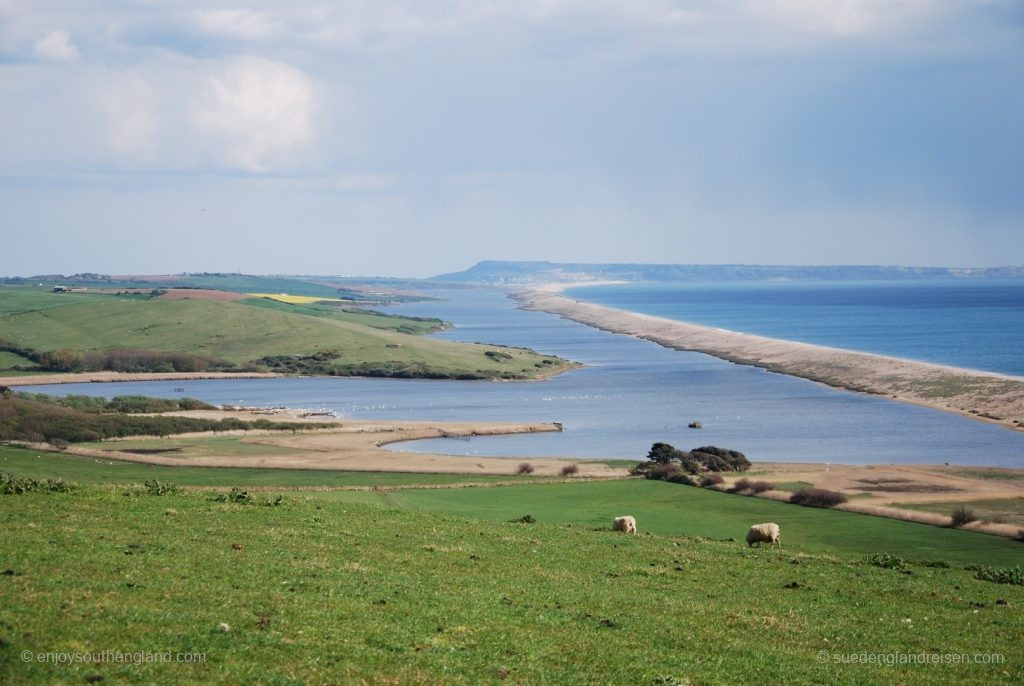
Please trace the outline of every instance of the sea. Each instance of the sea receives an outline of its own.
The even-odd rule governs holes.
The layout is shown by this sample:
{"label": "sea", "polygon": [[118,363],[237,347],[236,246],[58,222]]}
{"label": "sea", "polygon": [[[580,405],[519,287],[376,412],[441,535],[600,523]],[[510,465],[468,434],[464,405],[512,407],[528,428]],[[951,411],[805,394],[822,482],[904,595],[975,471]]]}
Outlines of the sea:
{"label": "sea", "polygon": [[1024,280],[952,279],[919,281],[727,283],[641,283],[568,289],[567,295],[606,306],[759,335],[968,368],[1024,376]]}
{"label": "sea", "polygon": [[[437,338],[529,347],[583,363],[584,367],[541,381],[515,382],[408,380],[349,378],[296,378],[115,383],[25,387],[35,392],[70,393],[105,396],[136,394],[162,397],[191,396],[216,404],[299,407],[332,410],[341,416],[364,419],[561,422],[565,430],[560,433],[427,440],[390,445],[395,451],[438,452],[472,458],[477,456],[558,457],[642,460],[653,442],[667,442],[684,449],[714,445],[742,451],[752,460],[865,464],[919,463],[1024,467],[1024,433],[944,412],[842,390],[697,353],[674,350],[627,336],[605,332],[546,313],[519,310],[506,293],[498,289],[470,288],[435,292],[442,301],[403,304],[389,310],[411,315],[441,317],[455,325]],[[576,297],[613,304],[610,288],[575,290]],[[818,326],[835,330],[820,314],[842,311],[842,307],[816,304]],[[618,293],[643,293],[650,309],[655,285],[642,285]],[[724,298],[747,286],[724,286],[717,297]],[[742,330],[742,321],[704,321]],[[835,345],[840,340],[834,331],[825,339],[812,340]],[[650,313],[668,316],[678,304]],[[701,421],[703,429],[687,429],[691,421]],[[910,357],[911,349],[905,346],[899,352]]]}

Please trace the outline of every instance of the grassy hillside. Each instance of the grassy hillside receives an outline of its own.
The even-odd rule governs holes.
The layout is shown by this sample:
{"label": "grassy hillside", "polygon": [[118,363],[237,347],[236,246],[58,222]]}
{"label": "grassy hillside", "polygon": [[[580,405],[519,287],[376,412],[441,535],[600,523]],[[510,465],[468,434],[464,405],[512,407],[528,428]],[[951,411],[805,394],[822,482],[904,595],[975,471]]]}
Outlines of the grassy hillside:
{"label": "grassy hillside", "polygon": [[750,524],[770,521],[780,524],[783,544],[787,550],[862,554],[882,552],[896,553],[907,557],[1005,565],[1024,564],[1024,544],[1003,537],[838,511],[801,507],[792,504],[649,480],[631,480],[589,483],[537,485],[503,488],[432,491],[405,491],[395,496],[404,507],[502,521],[529,513],[542,522],[608,527],[611,515],[634,514],[642,530],[664,535],[695,535],[742,540]]}
{"label": "grassy hillside", "polygon": [[94,289],[139,289],[144,290],[189,287],[231,291],[243,293],[268,292],[328,298],[339,298],[368,303],[390,303],[429,300],[434,298],[402,293],[394,293],[388,288],[415,287],[415,282],[403,282],[399,285],[376,284],[365,290],[358,279],[350,279],[331,283],[326,279],[235,274],[188,274],[149,276],[127,276],[115,277],[97,274],[53,275],[32,278],[10,277],[0,278],[0,282],[7,287],[28,290],[50,291],[54,286]]}
{"label": "grassy hillside", "polygon": [[[223,360],[236,365],[256,365],[276,371],[391,376],[481,378],[533,378],[568,366],[564,361],[525,350],[442,341],[408,335],[437,327],[438,321],[396,318],[365,312],[352,313],[310,306],[262,301],[255,307],[242,301],[172,300],[107,296],[50,295],[46,298],[31,298],[45,305],[13,311],[23,296],[0,290],[0,306],[7,300],[9,314],[0,317],[0,336],[20,347],[42,352],[65,347],[82,353],[118,349],[181,352]],[[324,351],[334,351],[325,360],[263,360],[269,356],[311,356]]]}
{"label": "grassy hillside", "polygon": [[[0,681],[7,683],[159,682],[276,683],[580,683],[652,684],[709,683],[1020,683],[1024,677],[1019,640],[1024,627],[1024,588],[979,580],[969,570],[911,565],[905,572],[868,565],[859,556],[803,554],[679,536],[628,536],[576,526],[491,522],[286,494],[280,504],[262,493],[253,504],[217,501],[211,493],[125,496],[126,490],[85,487],[70,494],[40,493],[0,497],[0,595]],[[203,663],[67,665],[21,660],[22,653],[102,651],[204,653]],[[1002,664],[893,665],[841,663],[841,655],[860,654],[1001,654]]]}
{"label": "grassy hillside", "polygon": [[397,316],[356,308],[343,308],[331,305],[312,303],[289,303],[267,298],[249,298],[237,302],[259,307],[289,313],[320,317],[386,330],[392,330],[415,335],[426,334],[442,330],[447,326],[441,319]]}

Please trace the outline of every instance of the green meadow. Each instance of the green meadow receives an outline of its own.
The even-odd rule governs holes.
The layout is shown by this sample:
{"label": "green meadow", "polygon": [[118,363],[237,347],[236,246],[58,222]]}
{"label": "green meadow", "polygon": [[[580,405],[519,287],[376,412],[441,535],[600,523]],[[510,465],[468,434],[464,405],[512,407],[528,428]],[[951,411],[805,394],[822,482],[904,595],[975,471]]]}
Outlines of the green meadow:
{"label": "green meadow", "polygon": [[[299,306],[256,299],[230,302],[203,300],[167,300],[109,295],[51,294],[0,287],[0,336],[20,348],[42,352],[64,347],[81,353],[121,349],[136,349],[208,356],[239,366],[261,366],[260,360],[274,355],[279,360],[268,368],[299,373],[313,368],[318,373],[394,376],[420,376],[474,378],[534,378],[570,367],[566,361],[525,349],[444,341],[416,335],[438,329],[442,322],[363,312],[350,312],[327,306]],[[304,367],[285,358],[311,356],[327,351],[334,355],[326,362]]]}
{"label": "green meadow", "polygon": [[[528,525],[481,518],[467,504],[481,507],[493,496],[509,502],[529,489],[486,488],[457,508],[454,502],[391,493],[417,510],[289,492],[256,494],[248,504],[206,491],[155,496],[135,487],[83,486],[72,492],[0,496],[0,681],[5,683],[162,682],[191,683],[480,683],[625,684],[809,683],[1020,683],[1024,676],[1021,651],[1023,588],[983,581],[968,569],[904,563],[898,568],[880,568],[852,550],[837,553],[799,532],[796,519],[782,524],[792,542],[779,550],[683,534],[625,535],[608,531],[609,516],[622,513],[621,502],[593,484],[535,487],[539,495],[514,511],[532,508],[542,521]],[[202,663],[52,664],[36,655],[109,651],[202,654]],[[849,664],[849,656],[967,655],[985,664]],[[576,524],[549,522],[570,500],[586,499],[593,511]],[[838,538],[849,532],[840,513],[825,512],[803,528],[826,527]],[[657,508],[663,518],[683,521],[694,514],[691,507]],[[632,501],[644,530],[655,528],[654,511]],[[724,507],[740,507],[752,499],[717,494]],[[696,489],[663,483],[658,490],[685,493]],[[466,510],[459,514],[427,510],[427,506]],[[726,521],[719,530],[736,534]]]}

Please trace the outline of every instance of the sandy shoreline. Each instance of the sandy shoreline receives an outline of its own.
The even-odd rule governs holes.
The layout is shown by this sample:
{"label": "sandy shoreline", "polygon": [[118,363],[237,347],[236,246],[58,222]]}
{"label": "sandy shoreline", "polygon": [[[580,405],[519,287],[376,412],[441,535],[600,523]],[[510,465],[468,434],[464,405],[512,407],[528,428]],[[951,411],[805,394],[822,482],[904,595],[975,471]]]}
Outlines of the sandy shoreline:
{"label": "sandy shoreline", "polygon": [[1024,430],[1024,378],[959,368],[752,335],[626,311],[580,301],[560,295],[559,290],[576,284],[556,284],[513,294],[523,309],[543,311],[607,331],[649,340],[670,348],[705,353],[734,363],[756,366],[771,371],[812,380],[834,387],[875,395],[955,413],[1017,430]]}
{"label": "sandy shoreline", "polygon": [[[294,433],[260,430],[181,434],[165,437],[135,437],[104,441],[103,447],[71,446],[63,453],[81,456],[177,467],[219,467],[493,475],[515,475],[521,462],[530,462],[538,476],[559,476],[563,467],[578,464],[578,475],[584,477],[620,477],[626,475],[626,469],[576,459],[460,456],[439,454],[389,451],[384,446],[392,443],[433,438],[448,438],[561,431],[558,423],[382,421],[290,416],[286,413],[275,413],[272,420],[302,423],[329,423],[332,427]],[[225,435],[239,436],[242,442],[276,449],[273,454],[239,455],[153,453],[141,454],[119,448],[118,444],[144,440],[158,448],[188,444],[191,439],[203,439]],[[166,414],[213,419],[232,417],[248,420],[268,417],[265,411],[198,410]],[[52,446],[38,444],[31,447],[40,450],[53,450]]]}
{"label": "sandy shoreline", "polygon": [[275,373],[253,372],[182,372],[160,373],[126,373],[105,371],[99,372],[48,374],[5,377],[0,377],[0,386],[21,386],[66,384],[96,382],[125,382],[148,381],[189,380],[276,378],[281,375]]}

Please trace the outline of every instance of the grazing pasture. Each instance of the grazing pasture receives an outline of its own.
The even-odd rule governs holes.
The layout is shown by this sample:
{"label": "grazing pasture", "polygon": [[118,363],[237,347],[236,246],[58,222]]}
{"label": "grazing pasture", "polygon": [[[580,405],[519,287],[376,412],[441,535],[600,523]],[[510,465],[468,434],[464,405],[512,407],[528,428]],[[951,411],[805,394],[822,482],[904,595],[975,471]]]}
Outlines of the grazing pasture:
{"label": "grazing pasture", "polygon": [[[685,535],[625,535],[588,527],[544,522],[554,516],[538,506],[556,487],[536,486],[537,496],[514,511],[537,511],[539,523],[529,524],[347,502],[294,493],[221,494],[202,492],[150,495],[142,488],[83,486],[72,492],[0,496],[0,595],[0,682],[141,682],[514,683],[936,683],[1020,683],[1024,674],[1019,652],[1024,588],[981,580],[970,570],[912,564],[890,569],[858,555],[817,552],[810,543],[773,550]],[[70,664],[21,660],[21,653],[106,651],[203,654],[202,663]],[[983,654],[985,664],[850,664],[841,657],[857,654]],[[644,482],[649,491],[699,491],[669,484]],[[637,511],[641,530],[652,528],[654,511]],[[835,523],[843,513],[821,512],[823,523]],[[745,503],[753,499],[717,494],[724,501]],[[488,498],[504,489],[479,489]],[[618,514],[614,501],[603,512]]]}

